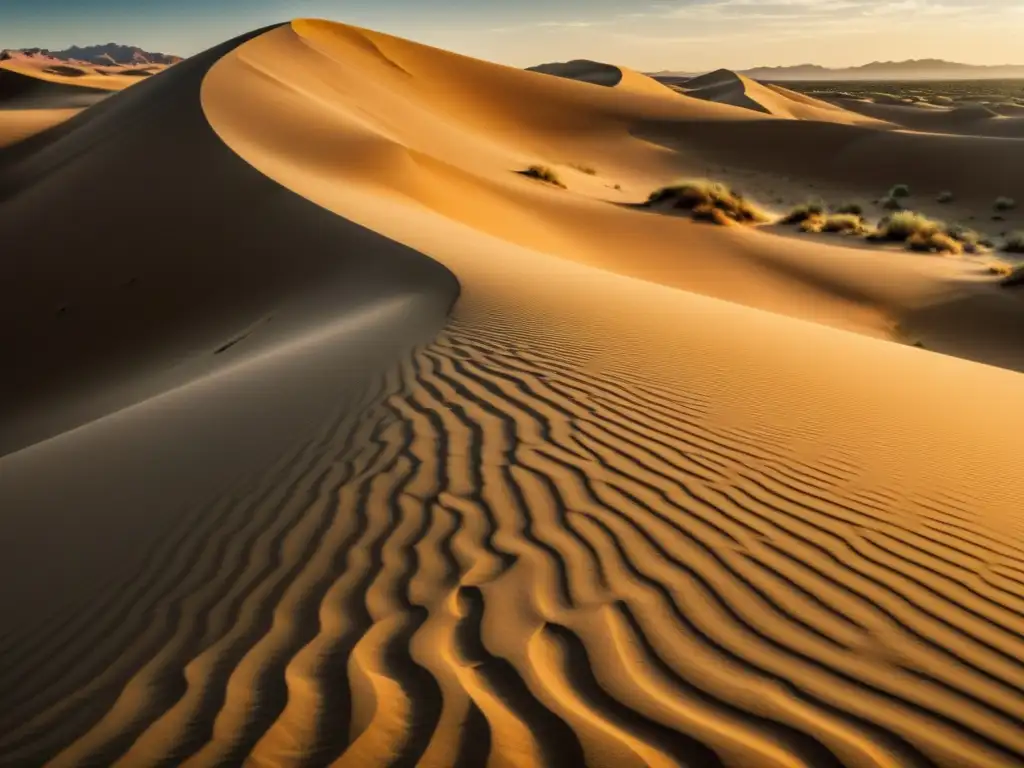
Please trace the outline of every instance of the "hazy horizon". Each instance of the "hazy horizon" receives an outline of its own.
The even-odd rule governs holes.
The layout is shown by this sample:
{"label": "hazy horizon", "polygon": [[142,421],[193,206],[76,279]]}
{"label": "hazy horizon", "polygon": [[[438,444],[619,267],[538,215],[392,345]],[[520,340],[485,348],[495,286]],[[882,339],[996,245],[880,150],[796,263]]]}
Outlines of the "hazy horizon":
{"label": "hazy horizon", "polygon": [[[0,10],[0,48],[42,47],[54,50],[112,42],[139,46],[150,51],[188,56],[252,29],[298,17],[322,17],[367,27],[469,55],[516,66],[577,58],[604,60],[646,71],[732,69],[809,64],[838,68],[879,61],[934,58],[978,65],[1024,64],[1018,33],[1024,23],[1024,4],[1008,0],[679,0],[638,6],[618,0],[528,0],[482,8],[470,0],[447,0],[427,8],[410,0],[378,0],[373,6],[330,0],[256,0],[242,9],[224,0],[155,0],[145,5],[127,0],[99,0],[86,7],[75,0],[8,0]],[[912,19],[914,35],[908,35],[906,26]]]}

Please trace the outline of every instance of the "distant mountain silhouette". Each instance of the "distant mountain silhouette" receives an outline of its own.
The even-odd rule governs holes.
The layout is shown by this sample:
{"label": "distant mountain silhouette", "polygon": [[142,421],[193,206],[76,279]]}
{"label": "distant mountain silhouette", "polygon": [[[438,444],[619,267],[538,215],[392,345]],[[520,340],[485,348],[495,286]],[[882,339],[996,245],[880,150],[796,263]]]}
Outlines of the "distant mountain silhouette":
{"label": "distant mountain silhouette", "polygon": [[[970,79],[1001,79],[1024,78],[1024,65],[999,65],[989,66],[965,64],[936,59],[923,59],[897,62],[873,62],[859,66],[843,68],[829,68],[814,64],[774,67],[758,67],[740,72],[753,79],[774,81],[897,80]],[[654,77],[682,77],[695,74],[675,71],[651,73]]]}
{"label": "distant mountain silhouette", "polygon": [[[108,43],[108,44],[80,47],[76,45],[64,50],[56,51],[40,48],[10,49],[15,53],[20,53],[32,56],[44,56],[63,61],[105,66],[118,65],[136,66],[141,65],[173,64],[181,61],[182,57],[168,54],[147,52],[138,47]],[[1,51],[0,58],[2,58],[8,51]]]}

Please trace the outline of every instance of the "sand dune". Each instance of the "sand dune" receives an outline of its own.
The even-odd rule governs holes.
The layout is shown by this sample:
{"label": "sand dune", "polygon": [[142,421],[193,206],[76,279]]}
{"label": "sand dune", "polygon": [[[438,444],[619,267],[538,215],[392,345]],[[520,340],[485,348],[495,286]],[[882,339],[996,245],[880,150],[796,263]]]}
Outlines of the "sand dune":
{"label": "sand dune", "polygon": [[688,96],[733,105],[770,115],[792,119],[820,121],[844,124],[855,124],[883,126],[884,122],[856,112],[850,112],[834,105],[804,95],[778,85],[764,85],[741,74],[722,69],[688,80],[682,88]]}
{"label": "sand dune", "polygon": [[[621,206],[710,153],[743,153],[756,168],[790,144],[818,157],[842,146],[832,174],[856,151],[914,152],[933,161],[959,140],[967,158],[1018,163],[1011,140],[916,135],[778,117],[669,92],[632,92],[499,67],[354,27],[300,20],[241,38],[181,64],[0,155],[0,237],[20,242],[12,301],[0,307],[16,387],[0,423],[0,528],[2,591],[0,763],[13,765],[832,766],[1016,766],[1024,762],[1024,536],[1019,373],[887,341],[915,322],[930,341],[1013,367],[1023,305],[965,261],[861,250],[701,224]],[[567,190],[513,173],[533,161],[561,167]],[[76,210],[70,233],[45,226],[53,210]],[[101,189],[125,194],[114,227]]]}
{"label": "sand dune", "polygon": [[38,60],[28,57],[14,56],[0,62],[0,148],[16,143],[67,120],[82,110],[166,68],[162,66],[147,67],[145,72],[140,69],[77,67],[68,66],[52,59]]}
{"label": "sand dune", "polygon": [[576,60],[568,62],[549,63],[527,68],[530,71],[618,89],[664,96],[669,89],[654,79],[629,68],[586,60]]}

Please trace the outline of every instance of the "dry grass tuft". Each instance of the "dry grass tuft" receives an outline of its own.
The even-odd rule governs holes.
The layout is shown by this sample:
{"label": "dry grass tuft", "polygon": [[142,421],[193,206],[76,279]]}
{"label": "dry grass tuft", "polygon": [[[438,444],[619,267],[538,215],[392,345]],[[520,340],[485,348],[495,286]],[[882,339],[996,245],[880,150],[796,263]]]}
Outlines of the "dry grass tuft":
{"label": "dry grass tuft", "polygon": [[869,240],[892,242],[903,242],[908,249],[921,252],[961,254],[964,249],[963,244],[948,233],[946,226],[941,222],[911,211],[899,211],[882,219],[876,230],[868,235]]}
{"label": "dry grass tuft", "polygon": [[952,192],[948,191],[940,192],[936,199],[938,203],[947,204],[953,202],[954,196]]}
{"label": "dry grass tuft", "polygon": [[521,175],[541,181],[565,189],[565,185],[553,170],[545,166],[539,165],[532,165],[524,171],[517,171]]}
{"label": "dry grass tuft", "polygon": [[907,248],[914,251],[933,253],[944,253],[956,255],[963,253],[963,245],[958,241],[943,232],[915,232],[906,241]]}
{"label": "dry grass tuft", "polygon": [[579,164],[573,164],[569,165],[576,170],[588,175],[596,175],[597,173],[596,169],[590,166]]}
{"label": "dry grass tuft", "polygon": [[788,225],[801,224],[809,219],[823,217],[826,212],[826,208],[824,204],[816,202],[809,202],[795,207],[786,214],[778,223]]}
{"label": "dry grass tuft", "polygon": [[721,183],[705,179],[683,180],[678,183],[658,189],[651,194],[646,202],[646,206],[667,205],[674,209],[689,210],[693,219],[721,224],[737,223],[752,224],[769,221],[769,215],[755,204],[744,198],[742,194]]}
{"label": "dry grass tuft", "polygon": [[904,198],[909,197],[911,193],[908,185],[904,184],[895,184],[890,190],[887,197],[894,198]]}
{"label": "dry grass tuft", "polygon": [[803,221],[800,226],[802,231],[813,233],[837,233],[847,235],[865,235],[869,230],[861,215],[836,213],[826,215],[811,216]]}
{"label": "dry grass tuft", "polygon": [[993,205],[994,209],[998,211],[1003,211],[1003,212],[1011,210],[1016,207],[1016,201],[1012,198],[1002,196],[995,199]]}

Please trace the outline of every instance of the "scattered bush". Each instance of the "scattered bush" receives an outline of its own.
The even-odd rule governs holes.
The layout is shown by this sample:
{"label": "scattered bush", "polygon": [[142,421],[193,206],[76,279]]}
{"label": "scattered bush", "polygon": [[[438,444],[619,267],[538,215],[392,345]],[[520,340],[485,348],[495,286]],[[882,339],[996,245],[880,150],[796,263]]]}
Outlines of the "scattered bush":
{"label": "scattered bush", "polygon": [[991,241],[983,237],[974,230],[959,224],[954,224],[945,228],[945,234],[960,243],[964,251],[970,253],[979,253],[991,247]]}
{"label": "scattered bush", "polygon": [[883,208],[887,210],[893,210],[897,211],[903,208],[902,204],[897,197],[888,196],[881,199],[878,204]]}
{"label": "scattered bush", "polygon": [[947,204],[952,202],[954,198],[953,193],[949,191],[942,191],[937,197],[937,202],[943,204]]}
{"label": "scattered bush", "polygon": [[1013,274],[1015,270],[1013,266],[1004,262],[990,262],[987,266],[989,273],[1006,278]]}
{"label": "scattered bush", "polygon": [[518,171],[521,175],[541,181],[558,187],[565,188],[565,186],[554,171],[546,166],[538,165],[532,165],[524,171]]}
{"label": "scattered bush", "polygon": [[809,219],[822,216],[826,213],[826,208],[824,204],[816,202],[809,202],[795,207],[780,220],[779,223],[791,225],[796,224],[800,224]]}
{"label": "scattered bush", "polygon": [[911,250],[922,252],[958,254],[963,252],[962,244],[943,232],[915,232],[906,241],[907,247]]}
{"label": "scattered bush", "polygon": [[910,196],[910,189],[908,185],[904,184],[897,184],[891,188],[888,194],[888,198],[905,198]]}
{"label": "scattered bush", "polygon": [[995,199],[993,206],[996,211],[1008,211],[1016,207],[1016,201],[1012,198],[1002,196]]}
{"label": "scattered bush", "polygon": [[949,235],[944,224],[912,211],[899,211],[882,219],[875,231],[868,235],[868,239],[877,241],[902,242],[911,250],[926,252],[962,253],[963,249],[962,243]]}
{"label": "scattered bush", "polygon": [[579,164],[573,164],[569,166],[585,174],[590,175],[597,175],[597,170],[590,166]]}
{"label": "scattered bush", "polygon": [[694,219],[722,224],[728,224],[732,222],[747,223],[767,222],[769,218],[765,212],[753,203],[745,199],[742,194],[721,183],[703,179],[685,180],[659,189],[650,194],[646,206],[664,204],[680,210],[689,210]]}
{"label": "scattered bush", "polygon": [[1002,248],[1003,252],[1024,254],[1024,230],[1010,233],[1005,239]]}
{"label": "scattered bush", "polygon": [[860,204],[853,202],[849,202],[840,205],[835,208],[835,213],[853,215],[858,217],[862,216],[864,212],[863,208]]}
{"label": "scattered bush", "polygon": [[860,235],[868,232],[868,228],[863,220],[859,215],[851,214],[834,213],[826,215],[813,216],[806,219],[799,225],[802,231],[814,233],[835,233],[851,235]]}

